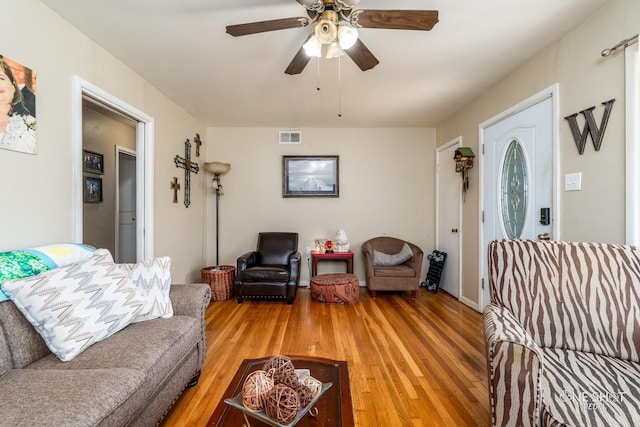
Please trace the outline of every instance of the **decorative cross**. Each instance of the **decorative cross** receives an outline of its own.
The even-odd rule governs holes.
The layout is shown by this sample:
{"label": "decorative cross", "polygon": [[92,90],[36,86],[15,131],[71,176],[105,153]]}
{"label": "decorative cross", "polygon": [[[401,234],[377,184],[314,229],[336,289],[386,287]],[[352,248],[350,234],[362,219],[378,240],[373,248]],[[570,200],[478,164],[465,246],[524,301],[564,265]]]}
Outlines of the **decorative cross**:
{"label": "decorative cross", "polygon": [[196,145],[196,157],[199,157],[200,155],[200,147],[202,144],[201,140],[200,139],[200,134],[199,136],[198,132],[194,138],[194,142]]}
{"label": "decorative cross", "polygon": [[175,156],[174,160],[176,167],[185,169],[185,180],[184,197],[184,201],[185,207],[189,208],[190,202],[190,175],[193,171],[193,173],[197,174],[199,170],[199,167],[197,163],[191,161],[191,144],[188,138],[185,142],[185,156],[186,157],[182,158],[178,155]]}
{"label": "decorative cross", "polygon": [[178,200],[177,193],[180,189],[180,184],[178,183],[178,179],[177,177],[173,177],[173,180],[174,181],[170,182],[170,189],[174,190],[173,191],[173,203],[178,203]]}

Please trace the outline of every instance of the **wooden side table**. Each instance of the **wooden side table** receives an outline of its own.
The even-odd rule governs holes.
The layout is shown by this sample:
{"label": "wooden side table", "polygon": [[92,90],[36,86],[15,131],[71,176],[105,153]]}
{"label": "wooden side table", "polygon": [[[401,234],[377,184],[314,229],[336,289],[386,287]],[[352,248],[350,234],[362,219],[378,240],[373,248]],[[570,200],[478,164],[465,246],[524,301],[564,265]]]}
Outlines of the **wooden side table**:
{"label": "wooden side table", "polygon": [[312,270],[311,275],[312,277],[317,275],[317,265],[318,261],[323,260],[336,261],[334,260],[342,261],[346,261],[347,269],[347,273],[353,274],[353,260],[354,254],[352,251],[337,253],[339,252],[329,253],[323,253],[312,251],[311,254],[311,262],[312,260],[311,269]]}

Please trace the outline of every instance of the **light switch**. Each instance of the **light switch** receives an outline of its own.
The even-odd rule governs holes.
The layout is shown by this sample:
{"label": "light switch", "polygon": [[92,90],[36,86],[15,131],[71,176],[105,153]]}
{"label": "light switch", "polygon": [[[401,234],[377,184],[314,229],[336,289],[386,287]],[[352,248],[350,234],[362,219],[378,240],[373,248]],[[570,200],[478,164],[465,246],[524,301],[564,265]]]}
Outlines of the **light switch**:
{"label": "light switch", "polygon": [[582,173],[580,172],[575,173],[565,174],[565,191],[581,191],[581,183]]}

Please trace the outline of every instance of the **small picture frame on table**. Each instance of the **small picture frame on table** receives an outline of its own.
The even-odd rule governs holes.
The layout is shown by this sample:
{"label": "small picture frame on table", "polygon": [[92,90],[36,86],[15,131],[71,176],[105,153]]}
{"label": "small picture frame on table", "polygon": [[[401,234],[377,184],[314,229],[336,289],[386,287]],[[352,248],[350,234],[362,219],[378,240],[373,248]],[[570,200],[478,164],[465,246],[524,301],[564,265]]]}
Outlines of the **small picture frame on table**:
{"label": "small picture frame on table", "polygon": [[83,201],[86,203],[99,203],[103,201],[102,192],[102,178],[98,177],[88,176],[83,176]]}
{"label": "small picture frame on table", "polygon": [[83,150],[83,171],[88,173],[103,174],[104,172],[104,156],[101,154],[87,150]]}

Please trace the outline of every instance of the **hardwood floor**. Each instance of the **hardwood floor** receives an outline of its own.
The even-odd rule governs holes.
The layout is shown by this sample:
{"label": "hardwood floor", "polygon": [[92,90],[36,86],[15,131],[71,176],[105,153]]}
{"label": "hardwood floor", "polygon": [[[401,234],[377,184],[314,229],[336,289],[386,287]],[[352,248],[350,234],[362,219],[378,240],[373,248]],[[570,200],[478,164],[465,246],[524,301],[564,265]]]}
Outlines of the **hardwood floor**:
{"label": "hardwood floor", "polygon": [[242,305],[232,300],[211,303],[206,313],[207,331],[207,356],[198,385],[185,391],[165,421],[164,426],[205,426],[242,359],[282,354],[295,355],[314,355],[348,362],[354,417],[357,426],[486,426],[491,424],[484,345],[481,314],[460,303],[444,292],[431,293],[421,288],[413,304],[408,293],[380,293],[374,301],[365,289],[361,289],[360,301],[352,305],[328,305],[311,301],[309,288],[300,288],[294,304],[289,306],[282,302],[246,300]]}

